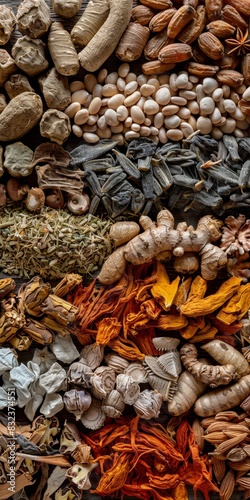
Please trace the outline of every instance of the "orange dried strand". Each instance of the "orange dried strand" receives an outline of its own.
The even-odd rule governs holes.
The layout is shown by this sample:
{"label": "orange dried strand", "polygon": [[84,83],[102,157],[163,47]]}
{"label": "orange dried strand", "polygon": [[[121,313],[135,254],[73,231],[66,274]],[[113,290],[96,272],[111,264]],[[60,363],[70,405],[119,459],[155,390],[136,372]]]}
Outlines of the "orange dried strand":
{"label": "orange dried strand", "polygon": [[178,485],[172,489],[171,493],[173,500],[188,500],[188,494],[184,481],[179,481]]}
{"label": "orange dried strand", "polygon": [[144,359],[145,355],[139,349],[135,343],[130,340],[121,338],[114,338],[109,341],[108,346],[122,357],[128,360],[133,361],[139,360],[141,361]]}
{"label": "orange dried strand", "polygon": [[130,468],[130,458],[128,454],[115,454],[114,456],[113,463],[112,467],[102,475],[98,485],[95,490],[90,490],[90,492],[105,496],[109,495],[114,492],[122,488],[123,485],[126,481]]}
{"label": "orange dried strand", "polygon": [[140,331],[136,336],[136,344],[137,346],[143,354],[148,355],[155,356],[159,356],[159,352],[155,347],[152,341],[155,337],[155,333],[154,328],[150,327]]}
{"label": "orange dried strand", "polygon": [[98,325],[98,327],[96,339],[96,344],[103,345],[101,346],[106,346],[109,342],[112,339],[118,336],[120,332],[122,326],[121,323],[119,323],[115,317],[107,317],[102,319]]}

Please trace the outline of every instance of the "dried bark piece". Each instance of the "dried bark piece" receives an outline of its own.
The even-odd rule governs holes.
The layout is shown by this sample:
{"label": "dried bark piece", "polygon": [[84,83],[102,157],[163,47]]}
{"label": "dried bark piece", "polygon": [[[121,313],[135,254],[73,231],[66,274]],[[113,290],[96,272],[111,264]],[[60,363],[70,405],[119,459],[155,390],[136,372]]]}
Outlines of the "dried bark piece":
{"label": "dried bark piece", "polygon": [[16,74],[16,73],[10,76],[10,77],[5,83],[4,87],[10,99],[12,99],[18,95],[23,92],[34,92],[34,90],[31,86],[26,76],[21,74]]}
{"label": "dried bark piece", "polygon": [[32,38],[38,38],[42,36],[47,32],[49,28],[51,23],[50,10],[45,0],[23,0],[18,7],[16,16],[18,28],[21,33],[29,36]]}
{"label": "dried bark piece", "polygon": [[52,68],[46,75],[42,75],[38,77],[38,81],[46,103],[49,108],[53,109],[64,110],[71,102],[71,93],[69,89],[69,84],[67,76],[60,75],[56,69],[57,68]]}
{"label": "dried bark piece", "polygon": [[32,165],[34,166],[41,163],[48,163],[55,166],[60,167],[66,167],[70,164],[71,158],[70,154],[62,147],[59,145],[48,142],[44,142],[35,149],[32,161]]}
{"label": "dried bark piece", "polygon": [[50,28],[50,31],[48,37],[48,48],[52,59],[57,71],[62,75],[69,76],[74,75],[78,72],[80,65],[78,58],[77,52],[73,43],[70,36],[69,32],[64,28],[62,23],[58,22],[53,22]]}
{"label": "dried bark piece", "polygon": [[48,60],[46,58],[46,45],[42,40],[38,39],[33,39],[26,35],[19,38],[14,45],[11,52],[15,62],[18,67],[19,68],[30,76],[34,76],[44,71],[48,68],[49,64]]}
{"label": "dried bark piece", "polygon": [[15,28],[16,22],[16,18],[12,8],[7,5],[1,5],[0,8],[0,45],[5,45],[9,40],[11,35]]}
{"label": "dried bark piece", "polygon": [[28,132],[37,124],[41,117],[43,112],[43,105],[41,97],[37,94],[33,92],[23,92],[12,99],[0,115],[0,141],[10,141],[18,139],[24,136]]}
{"label": "dried bark piece", "polygon": [[10,55],[5,49],[0,49],[0,87],[2,87],[9,77],[12,74],[16,71],[17,67],[14,60]]}
{"label": "dried bark piece", "polygon": [[120,59],[124,61],[134,61],[140,57],[147,42],[150,34],[149,28],[140,24],[131,22],[128,26],[119,42],[118,46],[116,50],[116,56]]}

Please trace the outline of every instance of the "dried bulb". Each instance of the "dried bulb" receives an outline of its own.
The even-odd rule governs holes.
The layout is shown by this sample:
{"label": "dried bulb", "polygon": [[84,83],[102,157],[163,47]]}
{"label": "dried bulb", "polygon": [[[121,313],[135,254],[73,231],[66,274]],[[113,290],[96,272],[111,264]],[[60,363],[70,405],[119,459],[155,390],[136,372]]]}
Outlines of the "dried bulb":
{"label": "dried bulb", "polygon": [[93,371],[85,363],[78,361],[80,362],[71,363],[73,364],[69,367],[68,376],[68,381],[69,383],[79,385],[85,388],[90,388],[91,386],[91,379],[93,375]]}
{"label": "dried bulb", "polygon": [[90,394],[87,392],[82,390],[78,391],[79,390],[72,389],[72,390],[65,392],[63,398],[64,403],[66,408],[69,412],[74,414],[77,421],[81,418],[82,414],[90,407],[92,399]]}

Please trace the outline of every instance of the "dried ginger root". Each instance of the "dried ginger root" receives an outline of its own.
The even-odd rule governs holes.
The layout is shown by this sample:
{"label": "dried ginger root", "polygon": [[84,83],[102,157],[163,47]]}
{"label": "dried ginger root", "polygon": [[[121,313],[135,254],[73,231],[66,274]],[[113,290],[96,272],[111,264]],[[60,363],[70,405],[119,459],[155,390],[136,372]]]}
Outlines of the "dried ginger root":
{"label": "dried ginger root", "polygon": [[212,365],[206,364],[197,360],[197,355],[198,355],[196,347],[193,344],[185,343],[180,350],[181,361],[185,367],[196,379],[201,381],[201,382],[209,384],[210,387],[215,388],[219,385],[226,385],[230,383],[235,377],[235,370],[234,366],[230,364],[221,365]]}
{"label": "dried ginger root", "polygon": [[[147,216],[140,217],[140,223],[144,231],[130,240],[124,247],[124,254],[126,261],[130,262],[135,265],[142,264],[148,262],[153,258],[160,259],[163,254],[170,251],[176,258],[185,255],[185,252],[195,252],[201,256],[201,275],[206,280],[210,280],[215,279],[219,269],[225,265],[227,261],[227,257],[224,251],[212,244],[221,237],[220,229],[223,223],[214,217],[209,215],[202,217],[199,221],[196,230],[183,224],[183,229],[174,229],[174,218],[170,211],[166,210],[161,210],[157,216],[157,223],[155,223]],[[105,277],[109,274],[109,285],[121,277],[124,267],[121,266],[121,275],[112,276],[108,269],[112,263],[113,257],[112,253],[105,263],[98,277],[100,283],[107,284]]]}

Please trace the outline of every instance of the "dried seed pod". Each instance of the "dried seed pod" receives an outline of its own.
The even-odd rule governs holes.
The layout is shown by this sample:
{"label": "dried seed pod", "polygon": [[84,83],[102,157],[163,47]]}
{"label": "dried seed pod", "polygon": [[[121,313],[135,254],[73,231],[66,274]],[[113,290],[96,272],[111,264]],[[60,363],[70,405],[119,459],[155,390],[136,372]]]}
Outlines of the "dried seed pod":
{"label": "dried seed pod", "polygon": [[241,68],[242,72],[246,85],[250,86],[250,54],[248,53],[243,56],[241,62]]}
{"label": "dried seed pod", "polygon": [[153,60],[157,59],[159,52],[163,47],[172,42],[172,40],[169,40],[169,38],[167,34],[167,29],[164,29],[159,33],[151,38],[147,43],[144,49],[144,54],[145,58],[149,60]]}
{"label": "dried seed pod", "polygon": [[178,35],[177,39],[183,43],[192,44],[199,36],[203,31],[205,27],[206,23],[206,11],[204,6],[200,4],[197,8],[196,13],[193,19],[188,24]]}
{"label": "dried seed pod", "polygon": [[171,70],[177,65],[173,64],[167,64],[162,62],[157,59],[157,60],[147,62],[147,63],[142,64],[142,70],[143,74],[148,75],[159,75]]}
{"label": "dried seed pod", "polygon": [[179,8],[171,19],[168,25],[167,32],[169,38],[176,38],[180,32],[194,17],[196,12],[194,8],[192,6],[188,5],[184,5]]}
{"label": "dried seed pod", "polygon": [[44,71],[48,68],[49,64],[48,60],[46,58],[46,45],[42,40],[38,39],[33,39],[26,35],[19,38],[14,45],[11,53],[13,57],[18,68],[20,69],[30,76],[34,76]]}
{"label": "dried seed pod", "polygon": [[57,72],[56,68],[52,68],[47,74],[41,75],[38,79],[39,84],[45,100],[46,104],[49,107],[47,108],[63,110],[71,103],[71,93],[69,89],[68,77],[61,75]]}
{"label": "dried seed pod", "polygon": [[149,28],[140,24],[136,23],[129,23],[123,35],[120,40],[118,45],[116,49],[116,56],[120,59],[124,61],[134,61],[140,57],[147,42],[150,34]]}
{"label": "dried seed pod", "polygon": [[145,26],[149,24],[150,20],[154,17],[155,14],[153,10],[149,7],[140,4],[140,5],[135,6],[132,10],[131,19],[135,22]]}
{"label": "dried seed pod", "polygon": [[71,0],[67,1],[63,0],[51,0],[51,4],[54,12],[59,16],[64,18],[69,19],[73,17],[78,13],[80,9],[82,4],[82,0]]}
{"label": "dried seed pod", "polygon": [[0,115],[0,141],[9,141],[18,139],[25,135],[29,131],[37,124],[41,117],[43,112],[43,104],[40,96],[33,92],[23,92],[12,99]]}
{"label": "dried seed pod", "polygon": [[220,487],[220,498],[224,500],[229,500],[231,497],[234,491],[235,487],[235,475],[233,470],[228,470],[221,482]]}
{"label": "dried seed pod", "polygon": [[7,81],[5,83],[4,87],[10,99],[12,99],[22,92],[34,92],[34,90],[31,86],[26,76],[25,76],[21,74],[16,74],[16,73],[12,75],[11,75]]}
{"label": "dried seed pod", "polygon": [[198,41],[198,45],[201,50],[209,57],[214,60],[221,59],[221,58],[224,54],[224,47],[218,38],[211,33],[207,32],[206,32],[199,34]]}
{"label": "dried seed pod", "polygon": [[216,76],[217,81],[223,85],[228,85],[233,88],[242,85],[244,79],[243,75],[239,72],[234,70],[219,70]]}
{"label": "dried seed pod", "polygon": [[78,72],[80,65],[75,47],[71,39],[69,32],[64,28],[62,23],[58,22],[53,22],[51,25],[47,41],[50,54],[56,69],[61,75],[70,76],[74,75]]}
{"label": "dried seed pod", "polygon": [[158,55],[158,57],[160,61],[168,64],[181,62],[186,61],[192,57],[192,49],[190,45],[182,43],[174,43],[166,46],[161,49]]}
{"label": "dried seed pod", "polygon": [[149,29],[154,32],[159,32],[161,31],[168,26],[169,23],[172,18],[177,11],[175,8],[171,8],[173,9],[167,9],[163,11],[161,11],[153,16],[149,23]]}
{"label": "dried seed pod", "polygon": [[16,18],[12,8],[7,5],[1,5],[0,8],[0,45],[5,45],[9,40],[13,31],[14,31],[16,23]]}
{"label": "dried seed pod", "polygon": [[226,0],[225,4],[226,3],[231,6],[233,7],[240,13],[247,17],[249,17],[250,15],[250,0],[244,0],[244,2],[241,0]]}
{"label": "dried seed pod", "polygon": [[50,10],[45,0],[23,0],[18,6],[16,18],[19,31],[24,35],[28,35],[32,38],[38,38],[43,36],[47,32],[49,28],[51,23]]}
{"label": "dried seed pod", "polygon": [[172,0],[140,0],[141,2],[141,4],[145,5],[153,9],[158,10],[162,10],[174,7],[171,1]]}
{"label": "dried seed pod", "polygon": [[191,62],[187,63],[186,68],[189,73],[199,77],[213,76],[214,75],[219,71],[219,66],[209,65],[199,63],[195,62]]}
{"label": "dried seed pod", "polygon": [[230,5],[225,5],[222,10],[221,13],[221,19],[226,22],[233,26],[237,27],[244,31],[247,30],[248,26],[247,22],[245,20],[235,8]]}
{"label": "dried seed pod", "polygon": [[14,73],[16,71],[17,67],[15,61],[5,49],[0,49],[0,87],[2,87],[8,79],[10,75]]}
{"label": "dried seed pod", "polygon": [[205,5],[207,17],[208,17],[209,21],[213,21],[214,20],[219,19],[220,15],[223,5],[223,0],[205,0]]}
{"label": "dried seed pod", "polygon": [[40,122],[40,132],[42,136],[48,138],[52,141],[60,145],[67,140],[70,134],[71,130],[71,126],[69,117],[64,113],[56,109],[49,109],[44,113]]}
{"label": "dried seed pod", "polygon": [[216,20],[209,23],[206,27],[207,31],[211,33],[219,38],[227,38],[232,37],[236,30],[236,27],[235,27],[224,21],[220,20]]}

